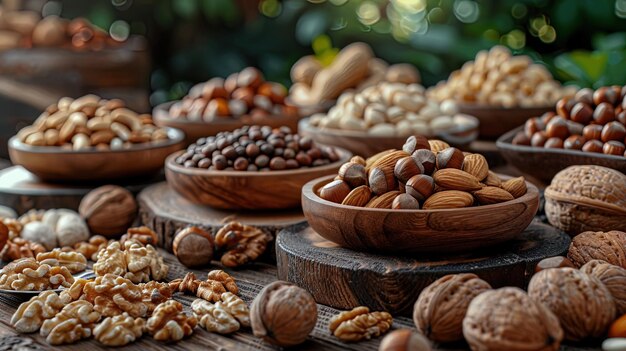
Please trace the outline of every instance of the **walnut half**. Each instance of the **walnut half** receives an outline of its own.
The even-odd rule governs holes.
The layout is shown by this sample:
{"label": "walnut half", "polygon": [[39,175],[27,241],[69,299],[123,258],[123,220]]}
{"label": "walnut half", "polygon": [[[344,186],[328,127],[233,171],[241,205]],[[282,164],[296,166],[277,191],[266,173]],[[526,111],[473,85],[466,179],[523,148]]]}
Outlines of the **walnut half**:
{"label": "walnut half", "polygon": [[191,335],[197,324],[197,320],[195,316],[187,316],[183,311],[183,307],[181,303],[174,300],[169,300],[157,306],[153,314],[148,320],[146,324],[146,330],[152,335],[155,340],[162,341],[177,341],[182,339],[187,336]]}
{"label": "walnut half", "polygon": [[45,291],[33,297],[28,301],[21,304],[20,305],[11,318],[11,324],[19,333],[30,333],[38,331],[45,320],[52,318],[70,301],[63,300],[55,291]]}
{"label": "walnut half", "polygon": [[255,260],[265,251],[268,243],[272,240],[272,236],[258,228],[232,221],[220,229],[217,233],[215,239],[215,243],[218,249],[227,251],[222,256],[221,261],[224,266],[229,267],[235,267],[243,265]]}
{"label": "walnut half", "polygon": [[80,253],[76,252],[64,252],[57,248],[51,251],[37,254],[36,260],[42,264],[47,264],[51,266],[62,266],[67,268],[73,274],[84,271],[86,269],[87,263],[85,256]]}
{"label": "walnut half", "polygon": [[221,295],[221,301],[214,304],[202,299],[196,299],[192,304],[192,309],[200,325],[208,331],[215,332],[222,334],[227,334],[239,330],[240,326],[250,326],[250,313],[248,307],[242,299],[229,292],[226,292]]}
{"label": "walnut half", "polygon": [[38,262],[33,258],[24,258],[12,262],[4,267],[0,272],[0,288],[9,290],[30,291],[38,291],[62,287],[68,287],[74,282],[74,278],[66,267],[58,266],[51,266],[47,264],[42,264]]}
{"label": "walnut half", "polygon": [[329,327],[331,333],[341,340],[348,342],[355,342],[363,340],[368,340],[373,337],[377,337],[389,330],[393,322],[392,317],[388,312],[370,312],[366,306],[357,307],[350,311],[345,311],[333,317],[330,322]]}
{"label": "walnut half", "polygon": [[93,329],[94,338],[104,345],[111,346],[122,346],[134,341],[142,335],[145,322],[145,320],[141,318],[134,318],[125,313],[120,315],[106,318]]}
{"label": "walnut half", "polygon": [[72,343],[84,338],[90,337],[92,333],[92,329],[100,318],[100,313],[94,310],[94,306],[87,301],[79,300],[70,303],[63,308],[56,316],[43,322],[41,329],[41,335],[46,337],[46,341],[52,345],[56,345]]}

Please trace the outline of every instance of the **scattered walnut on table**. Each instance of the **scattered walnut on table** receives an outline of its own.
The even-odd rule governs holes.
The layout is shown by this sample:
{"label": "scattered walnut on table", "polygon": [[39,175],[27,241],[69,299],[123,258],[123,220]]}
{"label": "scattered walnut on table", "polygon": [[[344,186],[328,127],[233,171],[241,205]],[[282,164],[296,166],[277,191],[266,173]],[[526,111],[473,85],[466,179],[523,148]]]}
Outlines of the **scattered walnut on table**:
{"label": "scattered walnut on table", "polygon": [[162,280],[166,278],[169,268],[164,262],[163,259],[152,245],[144,245],[134,239],[129,239],[122,244],[117,241],[110,242],[107,247],[99,252],[97,261],[93,266],[95,274],[101,276],[107,274],[112,274],[124,277],[135,283],[147,282],[151,280]]}
{"label": "scattered walnut on table", "polygon": [[9,233],[10,232],[8,227],[1,221],[0,222],[0,251],[3,249],[9,239],[10,236]]}
{"label": "scattered walnut on table", "polygon": [[88,241],[76,243],[73,248],[77,252],[81,253],[87,258],[93,261],[97,261],[99,251],[107,247],[109,240],[103,236],[99,235],[91,236]]}
{"label": "scattered walnut on table", "polygon": [[588,274],[597,278],[607,287],[612,296],[616,306],[618,316],[626,315],[626,269],[606,262],[601,260],[591,260],[580,268],[581,272]]}
{"label": "scattered walnut on table", "polygon": [[370,312],[369,308],[361,306],[353,309],[349,311],[345,311],[333,317],[330,321],[329,328],[332,334],[343,341],[350,342],[355,342],[363,340],[368,340],[373,337],[377,337],[383,334],[390,329],[393,321],[391,315],[386,312]]}
{"label": "scattered walnut on table", "polygon": [[100,318],[100,313],[94,310],[94,307],[89,301],[79,300],[68,304],[54,317],[43,322],[41,329],[41,335],[45,337],[47,342],[52,345],[56,345],[73,343],[81,339],[90,337],[94,326]]}
{"label": "scattered walnut on table", "polygon": [[567,257],[573,262],[576,267],[581,267],[586,263],[594,259],[602,260],[614,265],[626,268],[626,233],[614,230],[607,232],[583,232],[573,238],[568,251]]}
{"label": "scattered walnut on table", "polygon": [[83,291],[86,300],[93,303],[96,310],[106,317],[119,315],[126,312],[132,317],[146,317],[150,308],[149,304],[143,301],[144,293],[140,287],[129,280],[122,277],[110,274],[96,277],[93,281],[88,281],[84,286]]}
{"label": "scattered walnut on table", "polygon": [[215,242],[218,249],[227,251],[221,257],[222,264],[227,267],[235,267],[240,266],[257,259],[266,249],[267,245],[272,239],[271,235],[258,228],[232,221],[220,229],[217,233],[215,238]]}
{"label": "scattered walnut on table", "polygon": [[179,292],[188,293],[195,295],[197,292],[198,287],[201,281],[197,279],[193,272],[188,272],[183,278],[179,278],[175,279],[168,283],[170,288],[175,292]]}
{"label": "scattered walnut on table", "polygon": [[133,342],[142,335],[145,324],[145,320],[141,318],[134,318],[125,313],[120,315],[111,317],[107,317],[94,327],[93,332],[94,338],[101,343],[108,346],[122,346],[127,344]]}
{"label": "scattered walnut on table", "polygon": [[149,244],[155,246],[158,244],[158,237],[156,233],[151,228],[144,226],[139,227],[128,228],[126,235],[125,233],[120,239],[120,241],[123,245],[126,240],[133,239],[139,241],[142,245],[147,245]]}
{"label": "scattered walnut on table", "polygon": [[46,252],[46,248],[42,245],[38,243],[34,242],[18,237],[8,240],[2,252],[2,260],[8,262],[9,262],[23,258],[35,258],[39,253]]}
{"label": "scattered walnut on table", "polygon": [[12,218],[2,218],[2,223],[8,228],[9,232],[9,240],[11,240],[17,237],[19,237],[22,230],[23,226],[19,221],[19,220]]}
{"label": "scattered walnut on table", "polygon": [[66,300],[61,297],[54,291],[45,291],[34,297],[32,297],[29,301],[21,303],[11,318],[11,324],[19,333],[30,333],[38,331],[45,320],[52,318],[70,301]]}
{"label": "scattered walnut on table", "polygon": [[207,280],[203,281],[196,278],[195,274],[191,272],[187,273],[183,278],[179,278],[174,280],[169,283],[170,288],[175,292],[180,292],[192,294],[198,297],[211,302],[216,302],[220,301],[221,295],[227,291],[236,295],[239,291],[234,279],[227,273],[221,270],[212,270],[207,275]]}
{"label": "scattered walnut on table", "polygon": [[126,272],[127,266],[125,258],[125,254],[122,250],[120,242],[112,241],[102,250],[98,254],[97,262],[93,265],[93,269],[96,275],[103,276],[106,274],[111,274],[119,276],[124,276]]}
{"label": "scattered walnut on table", "polygon": [[41,253],[37,254],[36,259],[39,263],[43,264],[47,264],[51,266],[62,266],[67,268],[73,274],[84,271],[87,266],[87,261],[84,255],[80,253],[76,252],[63,252],[59,249],[55,249],[49,252]]}
{"label": "scattered walnut on table", "polygon": [[32,258],[24,258],[12,262],[5,266],[0,272],[0,288],[9,290],[32,291],[37,291],[49,289],[55,289],[61,287],[68,287],[74,282],[74,278],[66,267],[56,266],[52,266],[45,264],[41,264]]}
{"label": "scattered walnut on table", "polygon": [[142,283],[138,285],[142,291],[142,300],[148,307],[148,315],[152,314],[156,306],[166,301],[171,298],[173,292],[168,283],[157,282],[155,281],[151,281],[147,283]]}
{"label": "scattered walnut on table", "polygon": [[187,336],[191,335],[197,324],[197,320],[195,316],[187,316],[183,311],[183,307],[181,303],[174,300],[169,300],[156,307],[153,314],[148,320],[146,324],[146,330],[152,335],[155,340],[162,341],[177,341],[182,339]]}
{"label": "scattered walnut on table", "polygon": [[240,329],[240,324],[233,315],[228,312],[223,304],[219,302],[214,304],[202,299],[195,299],[191,306],[199,325],[210,332],[215,332],[221,334],[227,334],[232,333]]}

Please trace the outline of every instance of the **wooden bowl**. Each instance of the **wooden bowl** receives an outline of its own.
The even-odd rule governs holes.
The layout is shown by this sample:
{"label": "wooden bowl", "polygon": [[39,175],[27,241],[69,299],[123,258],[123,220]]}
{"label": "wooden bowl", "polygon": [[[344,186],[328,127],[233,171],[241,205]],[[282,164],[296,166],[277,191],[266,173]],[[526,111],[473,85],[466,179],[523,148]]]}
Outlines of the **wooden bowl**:
{"label": "wooden bowl", "polygon": [[[185,118],[172,118],[169,113],[169,109],[176,101],[172,101],[158,105],[153,109],[153,115],[154,123],[158,126],[170,127],[182,130],[186,136],[185,141],[188,146],[199,138],[204,137],[213,136],[220,132],[228,131],[232,131],[251,123],[246,123],[245,119],[237,118],[223,118],[212,122],[196,121],[191,121]],[[290,127],[293,132],[297,132],[299,118],[283,116],[269,116],[253,124],[268,125],[274,128],[285,126]]]}
{"label": "wooden bowl", "polygon": [[495,139],[512,129],[524,124],[529,118],[539,116],[546,112],[553,111],[555,106],[543,107],[531,107],[527,108],[523,107],[508,108],[502,107],[473,104],[459,104],[459,112],[474,116],[480,121],[479,132],[481,139]]}
{"label": "wooden bowl", "polygon": [[[366,158],[383,151],[391,149],[401,149],[408,136],[398,137],[400,136],[388,137],[374,136],[363,132],[335,129],[324,129],[312,126],[307,118],[300,121],[299,126],[299,133],[310,137],[318,143],[337,146],[348,150],[354,154]],[[470,126],[427,137],[441,139],[454,146],[462,148],[468,145],[478,137],[478,120],[469,116],[474,123]]]}
{"label": "wooden bowl", "polygon": [[221,171],[182,167],[174,161],[184,150],[171,155],[167,158],[165,165],[165,171],[168,184],[182,196],[191,202],[208,206],[219,209],[236,209],[259,210],[296,208],[300,206],[302,186],[313,179],[329,175],[336,175],[340,166],[352,157],[352,153],[340,148],[336,148],[340,156],[340,160],[326,166],[279,171],[256,172],[238,171]]}
{"label": "wooden bowl", "polygon": [[[399,210],[368,208],[343,205],[324,200],[317,195],[318,190],[334,178],[329,176],[313,180],[303,186],[302,193],[302,208],[309,225],[321,236],[342,246],[353,250],[393,253],[425,254],[434,253],[468,252],[479,248],[491,246],[516,238],[531,222],[538,209],[539,203],[539,192],[535,186],[527,182],[528,192],[521,197],[504,203],[455,209],[419,210]],[[506,180],[511,177],[500,176]]]}
{"label": "wooden bowl", "polygon": [[497,140],[496,145],[507,162],[518,168],[522,172],[531,175],[549,184],[553,177],[560,171],[572,165],[596,165],[614,169],[626,174],[626,158],[622,156],[612,155],[608,155],[597,153],[588,153],[576,150],[558,149],[553,149],[512,144],[512,140],[518,132],[524,130],[522,126],[510,131],[503,135]]}
{"label": "wooden bowl", "polygon": [[169,140],[134,145],[129,149],[101,151],[93,149],[76,151],[64,149],[60,147],[40,146],[32,146],[24,144],[15,136],[9,140],[9,152],[11,160],[14,164],[22,166],[43,180],[63,182],[77,181],[88,182],[99,182],[107,180],[137,177],[154,174],[163,168],[164,161],[168,155],[183,148],[184,135],[182,131],[168,127]]}

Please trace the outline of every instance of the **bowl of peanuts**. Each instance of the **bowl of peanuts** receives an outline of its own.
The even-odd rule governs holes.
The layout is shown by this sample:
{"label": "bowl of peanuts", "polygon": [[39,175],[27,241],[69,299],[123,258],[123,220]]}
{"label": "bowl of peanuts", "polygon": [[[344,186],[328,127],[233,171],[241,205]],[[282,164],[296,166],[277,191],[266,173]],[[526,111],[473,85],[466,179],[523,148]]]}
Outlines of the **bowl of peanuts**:
{"label": "bowl of peanuts", "polygon": [[8,143],[10,159],[13,163],[22,166],[42,180],[51,181],[78,181],[89,182],[145,176],[153,174],[162,169],[166,157],[183,147],[184,133],[180,130],[155,126],[149,114],[140,114],[127,108],[122,100],[115,99],[107,100],[94,95],[86,95],[75,99],[65,97],[48,107],[36,120],[32,125],[22,128]]}

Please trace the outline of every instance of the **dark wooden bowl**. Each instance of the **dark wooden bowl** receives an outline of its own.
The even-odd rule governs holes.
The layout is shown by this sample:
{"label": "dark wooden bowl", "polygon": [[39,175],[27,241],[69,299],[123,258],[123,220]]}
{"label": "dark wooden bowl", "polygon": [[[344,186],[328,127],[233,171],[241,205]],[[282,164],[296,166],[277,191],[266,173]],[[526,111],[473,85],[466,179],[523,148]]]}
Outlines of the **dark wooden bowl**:
{"label": "dark wooden bowl", "polygon": [[[224,118],[212,122],[196,121],[191,121],[184,118],[172,118],[169,113],[169,108],[176,102],[172,101],[158,105],[153,109],[153,118],[156,125],[170,127],[182,130],[186,136],[185,142],[188,145],[194,142],[199,138],[204,137],[213,136],[220,132],[228,131],[232,131],[247,124],[245,120],[240,118]],[[283,116],[269,116],[253,124],[268,125],[274,128],[285,126],[290,127],[293,132],[297,132],[299,118]]]}
{"label": "dark wooden bowl", "polygon": [[183,151],[171,155],[166,159],[165,171],[168,184],[182,196],[191,202],[208,206],[219,209],[237,209],[260,210],[296,208],[300,206],[301,189],[304,184],[316,178],[329,175],[336,175],[340,166],[351,158],[352,154],[344,149],[336,148],[340,156],[340,160],[326,166],[279,171],[256,172],[238,171],[221,171],[192,168],[187,168],[179,165],[174,161]]}
{"label": "dark wooden bowl", "polygon": [[479,132],[481,139],[489,139],[494,140],[510,130],[524,124],[529,118],[539,116],[546,112],[553,111],[555,106],[545,107],[532,107],[528,108],[522,107],[509,108],[472,104],[459,104],[459,112],[474,116],[480,121]]}
{"label": "dark wooden bowl", "polygon": [[588,153],[576,150],[558,149],[553,149],[512,144],[512,140],[518,132],[523,130],[523,126],[510,131],[503,135],[497,140],[496,145],[507,162],[518,168],[522,172],[531,175],[549,184],[553,177],[560,171],[572,165],[596,165],[615,169],[626,174],[626,157],[614,155],[608,155],[597,153]]}
{"label": "dark wooden bowl", "polygon": [[[535,186],[527,182],[528,193],[514,200],[498,204],[455,209],[421,210],[400,210],[365,208],[343,205],[324,200],[317,195],[318,190],[334,178],[329,176],[310,181],[302,188],[302,208],[309,225],[321,236],[346,248],[363,251],[418,254],[435,253],[468,252],[480,248],[495,245],[516,238],[531,222],[538,209],[539,203],[539,192]],[[501,176],[506,179],[511,177]]]}
{"label": "dark wooden bowl", "polygon": [[168,127],[169,140],[160,141],[135,145],[127,149],[101,151],[93,149],[76,151],[64,149],[60,147],[34,146],[27,145],[18,140],[16,136],[12,137],[8,144],[11,161],[17,165],[21,165],[41,179],[46,181],[69,182],[75,181],[88,182],[97,182],[118,179],[152,175],[163,168],[164,161],[168,155],[183,148],[184,135],[182,131]]}
{"label": "dark wooden bowl", "polygon": [[[299,130],[300,134],[309,136],[318,143],[337,146],[348,150],[354,154],[359,155],[366,158],[383,151],[391,149],[401,149],[407,138],[406,136],[402,137],[389,137],[373,136],[363,132],[335,129],[324,129],[316,127],[310,125],[308,117],[300,121],[299,126]],[[475,123],[468,127],[456,129],[448,132],[426,137],[441,139],[452,145],[462,148],[468,145],[477,138],[479,123],[477,119],[471,118]]]}

